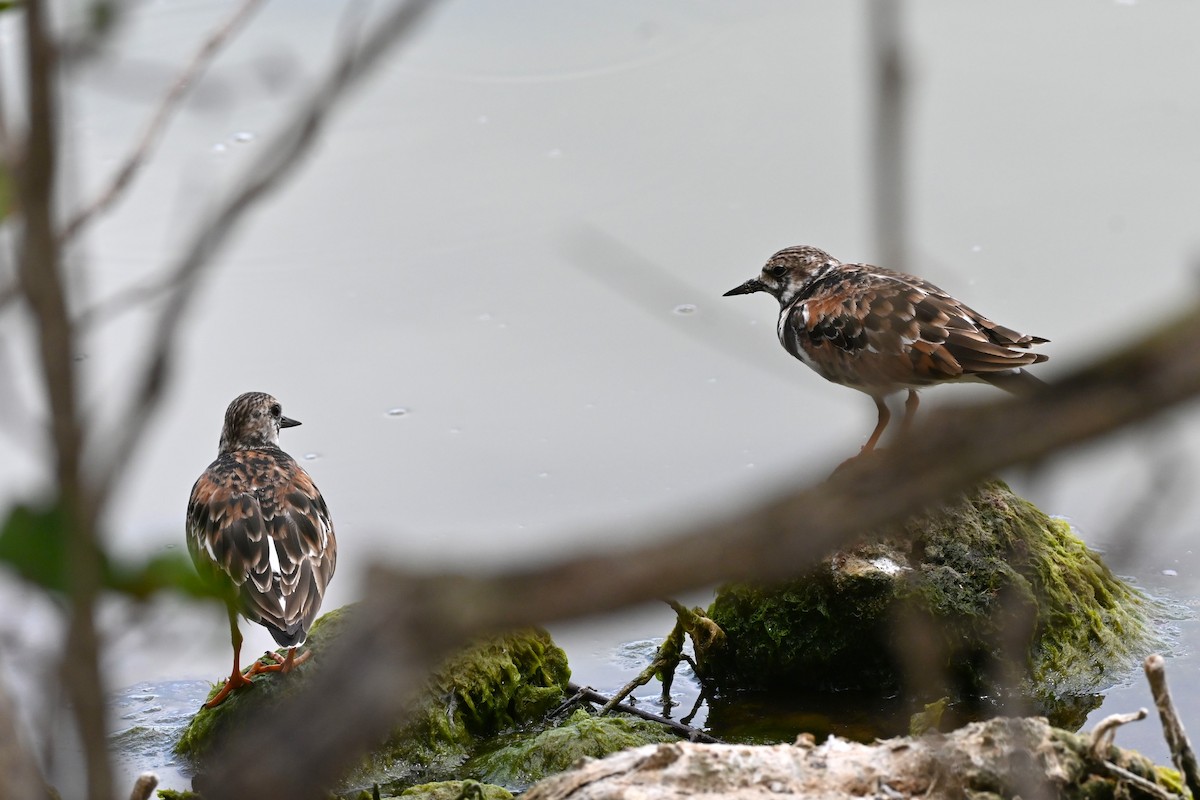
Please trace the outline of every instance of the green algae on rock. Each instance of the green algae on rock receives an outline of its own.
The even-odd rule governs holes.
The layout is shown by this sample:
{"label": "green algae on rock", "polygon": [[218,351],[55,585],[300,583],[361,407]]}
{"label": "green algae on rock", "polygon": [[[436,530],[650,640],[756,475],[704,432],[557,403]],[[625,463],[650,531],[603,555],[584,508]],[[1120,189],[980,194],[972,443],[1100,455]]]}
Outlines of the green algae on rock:
{"label": "green algae on rock", "polygon": [[535,630],[489,638],[451,658],[430,678],[429,687],[408,723],[396,731],[382,749],[371,757],[373,771],[381,771],[394,780],[437,780],[470,776],[460,768],[483,739],[520,726],[535,725],[565,699],[565,690],[570,674],[565,654],[544,630]]}
{"label": "green algae on rock", "polygon": [[[383,748],[373,754],[350,781],[352,786],[404,779],[405,786],[437,779],[462,777],[456,772],[482,738],[519,726],[537,723],[563,700],[570,673],[565,654],[544,630],[535,629],[482,639],[449,659],[429,678],[428,687],[406,724],[397,729]],[[188,725],[174,751],[200,766],[213,745],[230,730],[275,703],[282,702],[305,678],[306,672],[320,662],[322,653],[341,631],[354,608],[347,607],[324,614],[312,627],[309,642],[315,656],[288,676],[271,673],[256,676],[252,687],[233,693],[227,701],[213,709],[201,709]]]}
{"label": "green algae on rock", "polygon": [[1115,576],[1062,520],[1053,520],[998,481],[991,481],[940,508],[918,515],[901,527],[829,558],[806,577],[776,586],[729,585],[721,588],[708,614],[727,634],[726,646],[702,664],[706,679],[719,688],[772,689],[798,685],[824,689],[906,686],[927,701],[949,693],[965,698],[1015,686],[1051,712],[1078,713],[1070,700],[1091,695],[1117,672],[1131,666],[1151,640],[1148,599]]}
{"label": "green algae on rock", "polygon": [[468,772],[482,780],[523,790],[536,781],[567,769],[581,758],[600,758],[623,749],[657,743],[678,741],[680,737],[661,724],[621,714],[599,717],[580,708],[559,725],[544,730],[534,735],[523,733],[501,738],[486,752],[473,758],[465,765]]}

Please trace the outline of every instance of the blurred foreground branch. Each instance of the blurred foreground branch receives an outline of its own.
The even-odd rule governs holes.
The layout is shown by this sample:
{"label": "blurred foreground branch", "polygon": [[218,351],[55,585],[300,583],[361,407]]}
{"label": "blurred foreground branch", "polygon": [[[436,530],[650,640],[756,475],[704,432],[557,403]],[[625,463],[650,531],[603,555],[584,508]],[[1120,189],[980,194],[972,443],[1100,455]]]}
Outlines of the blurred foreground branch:
{"label": "blurred foreground branch", "polygon": [[137,144],[114,175],[107,187],[87,205],[76,213],[63,228],[60,240],[65,244],[75,237],[89,222],[115,204],[130,186],[140,170],[147,162],[153,148],[157,143],[172,115],[223,47],[262,5],[266,0],[242,0],[241,4],[224,24],[212,32],[163,98]]}
{"label": "blurred foreground branch", "polygon": [[[598,613],[728,580],[781,580],[792,576],[862,533],[915,513],[1003,468],[1028,463],[1146,419],[1200,394],[1200,307],[1142,340],[1075,372],[1035,397],[931,413],[891,450],[855,464],[819,485],[787,491],[743,512],[681,529],[665,540],[659,530],[645,530],[645,545],[635,550],[580,557],[551,567],[487,576],[416,576],[381,566],[369,578],[369,599],[335,651],[326,657],[310,684],[289,704],[229,738],[204,785],[212,797],[278,795],[315,799],[403,719],[409,700],[444,654],[480,633]],[[291,732],[285,741],[270,734],[279,729]]]}

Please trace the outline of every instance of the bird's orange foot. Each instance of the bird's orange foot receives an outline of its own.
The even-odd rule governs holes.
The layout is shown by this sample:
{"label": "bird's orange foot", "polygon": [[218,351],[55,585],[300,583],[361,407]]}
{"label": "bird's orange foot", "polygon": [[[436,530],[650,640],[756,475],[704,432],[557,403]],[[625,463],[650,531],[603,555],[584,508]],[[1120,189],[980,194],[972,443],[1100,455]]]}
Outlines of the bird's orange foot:
{"label": "bird's orange foot", "polygon": [[272,651],[265,651],[250,667],[247,674],[251,676],[267,672],[279,671],[284,660],[282,656]]}
{"label": "bird's orange foot", "polygon": [[210,709],[215,707],[225,701],[232,692],[246,686],[252,685],[253,681],[246,677],[239,671],[234,671],[217,694],[210,700],[203,705],[203,708]]}
{"label": "bird's orange foot", "polygon": [[286,675],[296,667],[308,661],[311,656],[311,650],[307,651],[297,658],[294,654],[294,649],[289,649],[287,656],[280,661],[278,654],[271,653],[278,663],[262,665],[260,667],[261,661],[256,664],[253,672],[279,672]]}

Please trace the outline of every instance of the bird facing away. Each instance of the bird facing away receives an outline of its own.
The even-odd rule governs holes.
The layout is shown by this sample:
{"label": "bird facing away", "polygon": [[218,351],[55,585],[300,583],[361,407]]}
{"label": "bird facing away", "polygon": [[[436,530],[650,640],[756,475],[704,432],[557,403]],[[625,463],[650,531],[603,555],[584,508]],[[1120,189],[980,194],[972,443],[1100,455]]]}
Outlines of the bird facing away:
{"label": "bird facing away", "polygon": [[860,452],[871,453],[891,418],[884,397],[902,390],[908,390],[902,430],[908,429],[919,402],[917,389],[934,384],[959,381],[984,381],[1015,394],[1027,394],[1043,384],[1023,368],[1049,358],[1028,348],[1049,341],[996,324],[932,284],[917,277],[865,264],[845,264],[814,246],[791,246],[772,255],[758,276],[727,292],[725,296],[767,291],[781,303],[777,335],[786,350],[828,380],[862,391],[873,398],[878,410],[878,423]]}
{"label": "bird facing away", "polygon": [[281,663],[265,665],[257,661],[248,674],[271,671],[288,672],[312,653],[294,659],[295,648],[304,642],[336,565],[336,542],[332,522],[324,499],[308,474],[278,446],[279,430],[301,424],[283,415],[279,401],[264,392],[250,392],[237,397],[227,408],[217,457],[193,485],[187,512],[187,545],[200,575],[229,590],[227,602],[234,656],[232,672],[219,693],[205,705],[210,708],[222,702],[230,692],[253,682],[240,671],[241,638],[237,615],[264,626],[280,646],[290,648]]}

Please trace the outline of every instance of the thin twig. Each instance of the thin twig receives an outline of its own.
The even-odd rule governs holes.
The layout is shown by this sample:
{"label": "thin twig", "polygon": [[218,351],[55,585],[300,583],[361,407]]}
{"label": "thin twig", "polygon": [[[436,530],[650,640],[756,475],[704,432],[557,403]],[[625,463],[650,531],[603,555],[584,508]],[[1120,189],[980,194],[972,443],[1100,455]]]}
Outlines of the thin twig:
{"label": "thin twig", "polygon": [[210,34],[163,98],[140,139],[106,187],[97,197],[77,212],[63,228],[60,239],[64,243],[69,242],[96,216],[106,211],[119,200],[150,156],[169,120],[224,46],[263,4],[266,0],[244,0],[226,22]]}
{"label": "thin twig", "polygon": [[1200,775],[1195,754],[1171,697],[1165,674],[1165,662],[1160,654],[1152,654],[1144,661],[1144,668],[1161,721],[1165,738],[1171,752],[1173,762],[1184,778],[1193,798],[1200,797]]}
{"label": "thin twig", "polygon": [[[723,741],[701,730],[671,719],[638,708],[628,704],[616,704],[613,708],[618,711],[635,716],[667,726],[680,735],[694,742],[698,742],[722,744]],[[603,704],[607,707],[611,702],[611,698],[588,687],[580,687],[572,683],[567,685],[568,691],[573,691],[587,701]]]}
{"label": "thin twig", "polygon": [[1103,719],[1092,729],[1090,749],[1093,757],[1099,761],[1105,760],[1107,756],[1107,750],[1112,746],[1117,729],[1123,725],[1145,719],[1149,712],[1144,707],[1135,712],[1123,714],[1112,714]]}
{"label": "thin twig", "polygon": [[1137,786],[1141,790],[1161,800],[1178,800],[1179,796],[1159,785],[1133,773],[1108,761],[1101,761],[1099,766],[1117,779],[1126,781]]}
{"label": "thin twig", "polygon": [[302,158],[310,152],[329,116],[356,85],[378,66],[384,55],[411,36],[436,0],[408,0],[376,20],[361,42],[347,47],[335,64],[283,128],[276,140],[257,150],[257,158],[237,188],[199,225],[181,261],[167,271],[167,283],[172,286],[149,340],[152,344],[121,425],[116,428],[120,433],[94,469],[99,497],[107,498],[125,471],[117,467],[127,464],[147,429],[146,421],[156,409],[171,368],[171,359],[182,323],[191,306],[200,277],[238,225],[246,219],[247,212],[292,174]]}

